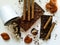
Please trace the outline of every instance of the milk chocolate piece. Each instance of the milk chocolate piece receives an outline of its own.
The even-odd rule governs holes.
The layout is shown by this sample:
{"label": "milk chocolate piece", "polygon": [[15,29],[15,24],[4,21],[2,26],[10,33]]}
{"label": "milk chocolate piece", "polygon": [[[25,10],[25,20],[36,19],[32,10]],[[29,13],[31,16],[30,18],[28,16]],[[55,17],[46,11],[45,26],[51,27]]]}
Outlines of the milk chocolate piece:
{"label": "milk chocolate piece", "polygon": [[21,20],[20,27],[22,27],[26,32],[30,27],[31,29],[31,27],[41,16],[41,14],[42,16],[45,11],[36,3],[34,3],[34,19],[32,20],[31,18],[31,21],[27,21],[28,13],[26,13],[26,20],[24,22],[21,17]]}
{"label": "milk chocolate piece", "polygon": [[[52,18],[49,23],[45,29],[43,28],[50,16],[44,15],[42,15],[41,18],[41,27],[40,34],[40,38],[44,40],[49,31],[52,24]],[[50,36],[49,37],[50,39]]]}

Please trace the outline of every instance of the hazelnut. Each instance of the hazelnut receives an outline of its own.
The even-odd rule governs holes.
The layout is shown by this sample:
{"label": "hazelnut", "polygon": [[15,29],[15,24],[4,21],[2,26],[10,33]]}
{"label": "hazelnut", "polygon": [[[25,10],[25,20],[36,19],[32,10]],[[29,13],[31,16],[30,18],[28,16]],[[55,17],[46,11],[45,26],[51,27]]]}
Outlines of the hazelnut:
{"label": "hazelnut", "polygon": [[25,43],[31,43],[32,42],[32,38],[31,38],[28,36],[26,36],[24,40]]}
{"label": "hazelnut", "polygon": [[9,40],[10,38],[8,34],[6,33],[2,33],[1,35],[4,40]]}
{"label": "hazelnut", "polygon": [[49,12],[50,10],[50,14],[51,12],[52,14],[58,11],[56,10],[58,9],[56,4],[56,0],[50,0],[50,2],[46,4],[46,8]]}
{"label": "hazelnut", "polygon": [[49,3],[46,4],[46,9],[52,13],[55,13],[57,10],[57,6],[53,4]]}

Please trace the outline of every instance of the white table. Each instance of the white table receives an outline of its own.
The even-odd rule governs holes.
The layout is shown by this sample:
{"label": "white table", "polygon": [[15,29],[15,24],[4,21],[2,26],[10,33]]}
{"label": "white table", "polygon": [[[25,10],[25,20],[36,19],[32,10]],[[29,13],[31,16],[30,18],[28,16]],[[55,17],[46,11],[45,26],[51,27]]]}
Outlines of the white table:
{"label": "white table", "polygon": [[[57,0],[58,10],[53,19],[54,22],[55,20],[56,24],[51,34],[51,39],[47,40],[49,41],[44,41],[40,39],[39,40],[40,44],[41,45],[60,45],[60,0]],[[1,19],[0,20],[0,34],[3,32],[7,32],[9,35],[11,39],[8,41],[4,41],[0,35],[0,45],[34,45],[34,42],[33,42],[30,44],[25,44],[24,42],[24,38],[23,40],[19,40],[19,41],[14,38],[11,33],[10,30],[7,29],[4,25]],[[18,15],[22,15],[22,11],[23,13],[22,9],[23,5],[22,7],[23,3],[22,2],[19,6],[18,1],[19,0],[0,0],[0,8],[4,5],[9,5],[16,11]],[[39,30],[40,33],[40,24],[42,22],[39,21],[40,19],[26,32],[22,32],[22,37],[24,37],[28,34],[30,34],[31,29],[35,27],[38,31]],[[38,1],[40,0],[34,0],[47,12],[43,13],[46,15],[50,14],[50,13],[46,11],[45,6],[45,4],[50,0],[46,1],[48,0],[41,0],[41,2]],[[37,39],[38,38],[39,38],[39,34],[38,35]],[[39,27],[37,27],[38,25]]]}

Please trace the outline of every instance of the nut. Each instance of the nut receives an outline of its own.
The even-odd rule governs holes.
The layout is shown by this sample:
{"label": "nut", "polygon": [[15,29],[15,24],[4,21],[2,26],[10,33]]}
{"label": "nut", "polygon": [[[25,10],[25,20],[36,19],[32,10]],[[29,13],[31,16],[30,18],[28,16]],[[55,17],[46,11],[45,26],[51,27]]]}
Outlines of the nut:
{"label": "nut", "polygon": [[1,35],[4,40],[9,40],[10,38],[8,34],[6,33],[2,33]]}
{"label": "nut", "polygon": [[50,0],[50,2],[46,4],[46,8],[49,12],[50,10],[50,14],[51,12],[52,14],[56,12],[57,12],[58,9],[56,4],[56,0]]}
{"label": "nut", "polygon": [[24,40],[25,43],[31,43],[32,42],[32,38],[31,38],[28,36],[26,36]]}

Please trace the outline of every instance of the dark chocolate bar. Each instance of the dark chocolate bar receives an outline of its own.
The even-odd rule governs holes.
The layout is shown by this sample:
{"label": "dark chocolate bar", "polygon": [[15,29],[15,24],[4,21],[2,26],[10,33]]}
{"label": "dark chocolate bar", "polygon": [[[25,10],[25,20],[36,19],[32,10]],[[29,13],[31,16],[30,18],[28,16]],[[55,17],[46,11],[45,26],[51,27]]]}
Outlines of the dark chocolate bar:
{"label": "dark chocolate bar", "polygon": [[[41,27],[40,34],[40,38],[44,40],[46,36],[49,31],[52,24],[52,18],[51,20],[45,29],[43,28],[46,23],[48,20],[50,16],[46,15],[42,15],[41,18]],[[49,37],[50,39],[50,36]]]}

